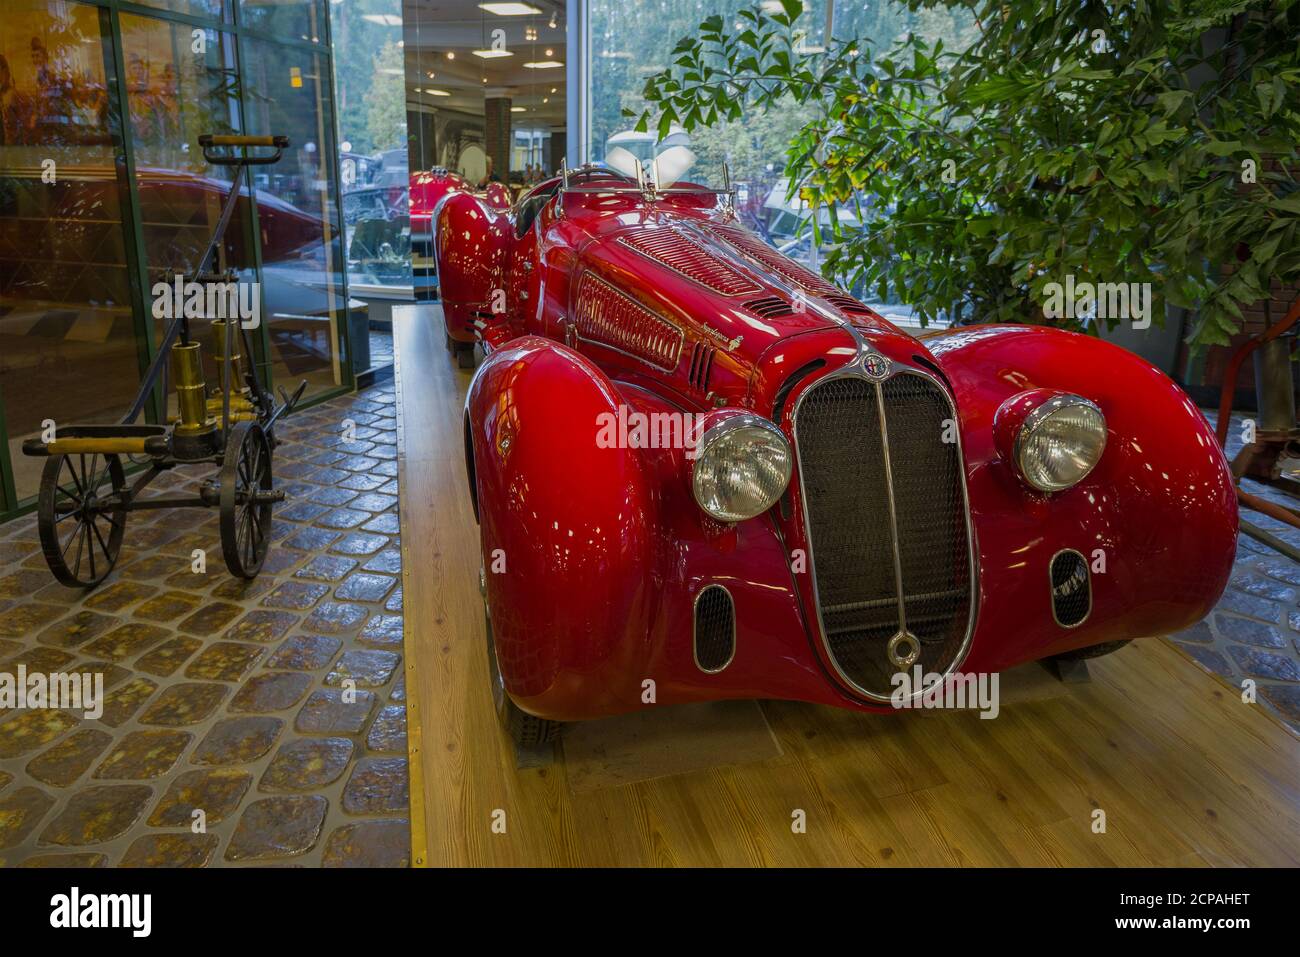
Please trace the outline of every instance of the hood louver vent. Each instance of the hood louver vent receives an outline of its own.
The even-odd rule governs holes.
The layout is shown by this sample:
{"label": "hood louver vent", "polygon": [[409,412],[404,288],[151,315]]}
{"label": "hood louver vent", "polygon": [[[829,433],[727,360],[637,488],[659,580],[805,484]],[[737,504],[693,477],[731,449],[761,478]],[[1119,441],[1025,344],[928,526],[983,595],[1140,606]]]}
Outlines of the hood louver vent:
{"label": "hood louver vent", "polygon": [[773,319],[793,315],[793,311],[791,305],[781,297],[771,296],[744,302],[744,308],[754,314],[766,319]]}
{"label": "hood louver vent", "polygon": [[871,315],[875,313],[868,306],[849,296],[837,294],[825,297],[828,302],[842,312]]}
{"label": "hood louver vent", "polygon": [[705,287],[727,296],[736,296],[761,292],[761,287],[741,272],[721,261],[703,246],[670,227],[642,230],[620,237],[619,243]]}
{"label": "hood louver vent", "polygon": [[756,234],[740,227],[710,222],[701,225],[734,247],[747,257],[793,284],[814,295],[824,297],[837,296],[847,299],[839,289],[822,277],[784,256],[768,245]]}
{"label": "hood louver vent", "polygon": [[716,349],[703,342],[697,342],[693,348],[690,368],[688,377],[691,385],[700,391],[707,394]]}

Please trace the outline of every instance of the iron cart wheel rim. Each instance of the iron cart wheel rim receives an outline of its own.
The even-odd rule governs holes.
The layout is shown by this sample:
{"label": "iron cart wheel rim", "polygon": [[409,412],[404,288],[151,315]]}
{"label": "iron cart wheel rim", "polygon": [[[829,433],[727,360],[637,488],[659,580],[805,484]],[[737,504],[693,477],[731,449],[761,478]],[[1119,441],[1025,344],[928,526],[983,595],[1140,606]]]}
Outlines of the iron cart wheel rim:
{"label": "iron cart wheel rim", "polygon": [[228,570],[236,577],[251,579],[260,571],[268,550],[273,504],[268,498],[259,499],[257,494],[272,491],[271,449],[265,432],[259,422],[239,422],[232,430],[226,444],[220,479],[220,525],[223,554]]}
{"label": "iron cart wheel rim", "polygon": [[67,587],[90,588],[96,586],[108,576],[117,561],[126,524],[128,494],[123,467],[118,455],[95,453],[53,455],[44,464],[38,498],[38,532],[45,560],[56,580]]}

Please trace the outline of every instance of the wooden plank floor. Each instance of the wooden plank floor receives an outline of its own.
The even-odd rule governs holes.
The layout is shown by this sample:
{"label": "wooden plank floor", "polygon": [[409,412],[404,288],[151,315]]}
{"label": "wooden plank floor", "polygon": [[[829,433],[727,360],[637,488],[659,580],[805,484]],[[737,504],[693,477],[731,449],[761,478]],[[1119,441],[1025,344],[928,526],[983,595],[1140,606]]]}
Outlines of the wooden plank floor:
{"label": "wooden plank floor", "polygon": [[[595,790],[569,791],[562,759],[550,766],[519,771],[491,710],[478,577],[479,535],[468,503],[460,418],[471,373],[457,370],[444,348],[440,315],[412,309],[395,310],[401,426],[401,500],[414,860],[423,865],[1300,865],[1300,744],[1282,725],[1160,639],[1140,642],[1092,665],[1093,681],[1046,700],[1006,705],[996,721],[950,712],[874,716],[797,703],[765,702],[762,709],[782,749],[778,757],[744,766],[727,766],[724,758],[705,770]],[[1093,810],[1106,812],[1106,833],[1093,833]],[[792,832],[794,811],[806,812],[806,834]],[[505,834],[493,830],[503,811]]]}

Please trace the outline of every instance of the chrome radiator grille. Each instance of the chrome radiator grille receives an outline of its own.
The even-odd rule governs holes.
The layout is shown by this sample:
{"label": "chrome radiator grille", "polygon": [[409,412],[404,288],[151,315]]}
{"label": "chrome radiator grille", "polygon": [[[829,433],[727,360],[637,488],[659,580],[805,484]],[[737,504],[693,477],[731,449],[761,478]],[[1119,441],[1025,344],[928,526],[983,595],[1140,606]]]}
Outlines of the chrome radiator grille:
{"label": "chrome radiator grille", "polygon": [[903,631],[914,637],[923,671],[945,673],[954,667],[963,650],[971,624],[974,585],[963,476],[952,407],[943,389],[926,376],[905,371],[880,384],[857,376],[833,378],[810,388],[799,400],[793,420],[818,609],[827,650],[844,677],[865,695],[886,699],[893,689],[892,676],[901,668],[888,652],[891,638]]}

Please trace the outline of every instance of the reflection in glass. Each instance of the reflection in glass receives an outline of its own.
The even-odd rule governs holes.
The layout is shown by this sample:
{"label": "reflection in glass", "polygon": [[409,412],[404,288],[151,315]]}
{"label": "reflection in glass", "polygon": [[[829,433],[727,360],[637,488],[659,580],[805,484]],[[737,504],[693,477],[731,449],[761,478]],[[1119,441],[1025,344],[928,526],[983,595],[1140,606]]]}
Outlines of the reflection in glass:
{"label": "reflection in glass", "polygon": [[[672,50],[681,38],[698,36],[698,24],[708,16],[718,14],[734,24],[739,9],[753,5],[747,0],[657,0],[653,3],[628,3],[623,0],[590,0],[590,59],[592,76],[590,146],[592,161],[626,159],[627,153],[645,163],[669,147],[653,132],[638,132],[623,110],[639,114],[649,105],[641,94],[647,77],[673,64]],[[816,104],[799,105],[790,100],[785,108],[750,113],[738,120],[671,136],[694,152],[690,178],[716,187],[722,184],[724,163],[736,192],[736,210],[744,223],[781,251],[818,271],[821,257],[813,233],[812,213],[797,195],[791,196],[791,184],[785,167],[789,145],[798,130],[818,118]],[[947,49],[963,49],[974,35],[967,11],[909,10],[904,2],[852,3],[845,0],[806,0],[799,25],[805,32],[796,49],[813,54],[825,49],[827,37],[854,37],[881,50],[907,32],[918,32],[935,39],[942,38]],[[840,225],[847,230],[869,228],[855,209],[839,209]],[[891,289],[888,303],[873,302],[892,318],[906,319],[911,310],[898,304]],[[871,196],[863,191],[861,209],[872,210]],[[818,212],[822,225],[829,224],[830,210]],[[871,297],[877,290],[855,289],[855,294]]]}
{"label": "reflection in glass", "polygon": [[343,322],[348,308],[343,296],[341,242],[334,225],[339,221],[330,158],[336,146],[330,128],[327,66],[319,54],[247,38],[242,49],[246,117],[245,132],[257,135],[288,135],[292,144],[278,165],[255,168],[262,261],[263,314],[269,340],[273,381],[292,390],[301,379],[309,381],[307,396],[344,384],[347,378],[342,363]]}
{"label": "reflection in glass", "polygon": [[108,41],[97,8],[52,0],[6,0],[0,43],[0,391],[18,497],[35,495],[42,461],[18,454],[22,440],[39,434],[46,417],[65,424],[113,422],[126,413],[139,383],[139,364],[131,311],[122,206],[121,141],[110,110],[105,63]]}

